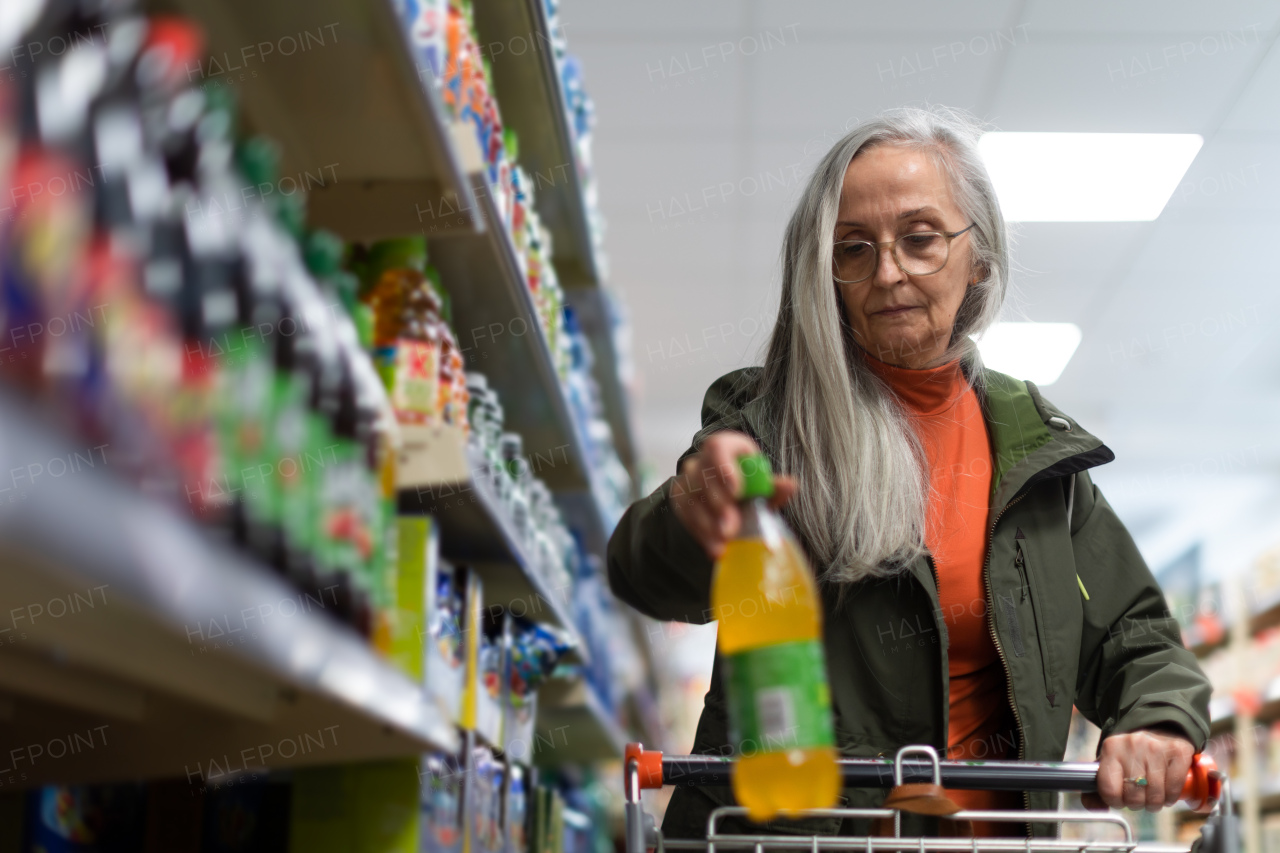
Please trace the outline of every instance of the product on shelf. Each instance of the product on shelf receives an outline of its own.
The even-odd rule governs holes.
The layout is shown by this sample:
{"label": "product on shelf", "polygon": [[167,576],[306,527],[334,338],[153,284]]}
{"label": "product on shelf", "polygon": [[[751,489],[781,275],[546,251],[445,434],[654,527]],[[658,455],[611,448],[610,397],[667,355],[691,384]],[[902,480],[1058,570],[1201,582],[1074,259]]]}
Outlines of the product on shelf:
{"label": "product on shelf", "polygon": [[734,796],[756,823],[780,813],[809,808],[832,808],[840,788],[821,636],[821,607],[811,568],[780,517],[767,505],[774,488],[769,462],[761,453],[739,457],[743,485],[738,498],[742,516],[740,532],[717,562],[712,582],[711,606],[719,618],[718,649],[725,666],[731,742],[741,746],[732,776]]}
{"label": "product on shelf", "polygon": [[420,811],[423,783],[418,759],[405,758],[337,766],[299,769],[293,772],[292,795],[290,814],[289,850],[295,853],[347,853],[366,850],[390,853],[417,853],[420,849]]}
{"label": "product on shelf", "polygon": [[463,847],[463,772],[454,757],[443,755],[428,755],[423,758],[420,775],[423,779],[421,811],[422,817],[422,853],[455,853]]}
{"label": "product on shelf", "polygon": [[465,379],[470,396],[471,443],[482,463],[478,476],[487,478],[492,485],[520,541],[533,563],[529,568],[544,580],[551,594],[559,600],[569,600],[576,566],[577,549],[548,488],[533,475],[532,468],[524,454],[522,437],[517,434],[503,431],[503,409],[497,394],[489,387],[484,374],[470,372]]}
{"label": "product on shelf", "polygon": [[[41,402],[70,432],[105,448],[111,468],[157,498],[185,508],[213,534],[236,543],[278,571],[320,608],[346,621],[387,652],[394,566],[392,513],[395,424],[386,417],[385,395],[362,350],[352,283],[340,264],[343,248],[336,236],[306,230],[303,193],[271,194],[246,200],[244,187],[277,182],[280,151],[264,137],[237,138],[234,104],[224,91],[205,92],[189,85],[186,68],[199,57],[203,42],[195,25],[176,17],[133,17],[122,4],[49,4],[31,32],[52,36],[73,26],[102,25],[104,34],[35,63],[34,73],[5,82],[0,125],[18,130],[19,154],[12,162],[0,158],[0,187],[24,187],[22,210],[0,230],[0,331],[22,344],[16,356],[0,363],[0,380]],[[98,163],[103,177],[64,191],[68,176],[83,173],[88,163]]]}
{"label": "product on shelf", "polygon": [[448,0],[397,0],[394,4],[409,37],[420,79],[426,84],[439,89],[444,71],[445,51],[445,28]]}
{"label": "product on shelf", "polygon": [[476,654],[475,679],[467,688],[474,690],[476,713],[474,730],[493,748],[501,748],[504,736],[505,712],[505,692],[503,682],[506,647],[503,620],[487,610],[485,617],[485,625],[479,632]]}
{"label": "product on shelf", "polygon": [[527,821],[528,817],[528,803],[526,783],[526,773],[523,767],[513,764],[508,767],[509,780],[507,796],[507,849],[513,851],[528,851]]}
{"label": "product on shelf", "polygon": [[503,836],[505,824],[502,818],[502,794],[505,771],[505,765],[496,758],[492,750],[485,746],[478,746],[473,752],[473,765],[470,778],[472,801],[472,850],[499,851],[503,849]]}
{"label": "product on shelf", "polygon": [[[510,235],[519,268],[532,300],[535,315],[587,448],[597,498],[602,502],[608,525],[612,527],[630,501],[631,485],[628,473],[617,457],[612,432],[604,416],[598,388],[592,378],[589,345],[568,308],[553,262],[552,237],[535,210],[534,181],[518,164],[519,142],[515,133],[501,124],[487,62],[477,44],[470,3],[450,3],[445,15],[443,72],[439,79],[444,101],[453,119],[473,127],[486,166],[485,173],[500,221],[489,226],[501,228]],[[595,111],[581,84],[581,68],[576,60],[564,54],[563,38],[555,4],[545,4],[553,59],[565,98],[566,120],[574,146],[575,167],[582,179],[592,232],[593,252],[598,253],[600,223],[591,171],[590,140]],[[431,52],[440,44],[434,23],[441,10],[431,4],[405,0],[400,12],[413,44]],[[440,347],[447,350],[453,341],[444,340]]]}
{"label": "product on shelf", "polygon": [[49,786],[35,791],[28,797],[26,819],[31,849],[59,853],[76,853],[80,851],[104,851],[141,849],[145,837],[147,813],[146,786],[138,782],[98,786]]}
{"label": "product on shelf", "polygon": [[361,301],[371,313],[373,356],[399,423],[426,426],[452,425],[468,431],[467,409],[468,398],[460,349],[448,321],[447,298],[434,271],[428,267],[425,241],[420,237],[379,241],[353,259],[363,279]]}
{"label": "product on shelf", "polygon": [[[290,801],[292,793],[291,780],[286,774],[261,774],[204,792],[204,815],[200,853],[258,853],[273,850],[288,851]],[[183,781],[184,793],[190,798],[190,785]]]}
{"label": "product on shelf", "polygon": [[470,834],[469,850],[512,853],[598,853],[611,849],[609,791],[596,773],[572,768],[552,775],[505,762],[487,747],[479,746],[462,757],[429,753],[421,757],[241,774],[209,788],[184,778],[74,786],[52,786],[0,794],[0,839],[8,849],[45,853],[249,853],[378,851],[382,853],[461,853],[465,834]]}
{"label": "product on shelf", "polygon": [[549,677],[562,657],[574,648],[574,643],[563,631],[554,627],[521,619],[515,619],[510,656],[510,686],[512,694],[519,697],[525,697],[537,690],[538,686]]}

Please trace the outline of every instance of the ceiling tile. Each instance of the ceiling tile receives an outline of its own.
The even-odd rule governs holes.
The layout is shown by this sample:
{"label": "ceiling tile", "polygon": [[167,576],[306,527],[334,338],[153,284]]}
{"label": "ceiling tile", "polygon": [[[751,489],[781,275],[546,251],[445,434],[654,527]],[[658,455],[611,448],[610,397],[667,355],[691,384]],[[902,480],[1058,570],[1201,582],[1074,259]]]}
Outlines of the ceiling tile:
{"label": "ceiling tile", "polygon": [[1011,52],[991,112],[991,119],[1004,131],[1133,132],[1205,132],[1223,108],[1222,98],[1239,87],[1257,45],[1216,56],[1194,55],[1181,62],[1162,53],[1173,41],[1158,39],[1069,43],[1038,43],[1033,37],[1030,44]]}
{"label": "ceiling tile", "polygon": [[714,50],[709,60],[702,52],[703,43],[694,41],[651,43],[603,44],[585,39],[573,49],[583,62],[583,72],[596,106],[598,126],[605,126],[614,138],[639,132],[647,139],[661,139],[671,132],[696,133],[706,129],[740,124],[746,104],[740,64],[751,60],[717,61]]}
{"label": "ceiling tile", "polygon": [[622,0],[560,0],[560,15],[566,37],[572,50],[594,38],[614,36],[680,40],[696,32],[716,34],[735,31],[740,27],[747,5],[737,0],[700,0],[696,4],[683,0],[649,0],[639,3]]}
{"label": "ceiling tile", "polygon": [[973,110],[1003,57],[1013,55],[1026,47],[1006,48],[1003,52],[949,59],[945,51],[939,59],[928,46],[904,42],[857,46],[826,42],[764,55],[748,69],[752,108],[751,129],[754,133],[786,128],[789,138],[821,138],[849,128],[891,106],[932,102]]}
{"label": "ceiling tile", "polygon": [[1280,110],[1276,107],[1280,94],[1280,51],[1272,48],[1251,80],[1249,86],[1234,106],[1221,128],[1223,133],[1253,132],[1280,136]]}
{"label": "ceiling tile", "polygon": [[1280,213],[1280,138],[1275,142],[1228,142],[1214,138],[1203,147],[1173,193],[1161,215],[1161,220],[1182,220],[1216,214],[1227,217],[1238,217],[1242,222],[1253,212]]}
{"label": "ceiling tile", "polygon": [[1167,0],[1128,0],[1120,4],[1112,0],[1030,0],[1021,19],[1037,31],[1083,34],[1150,34],[1159,33],[1180,34],[1191,33],[1222,36],[1224,50],[1233,45],[1238,48],[1246,36],[1252,44],[1280,18],[1280,7],[1270,0],[1233,0],[1229,3],[1183,2],[1172,3]]}
{"label": "ceiling tile", "polygon": [[961,4],[944,0],[916,0],[910,3],[893,3],[839,0],[825,0],[821,2],[795,2],[791,0],[763,0],[749,5],[755,10],[754,19],[760,28],[767,30],[795,23],[806,31],[811,29],[830,37],[849,38],[861,40],[890,33],[963,33],[971,35],[1008,26],[1018,4],[1012,0],[975,0]]}

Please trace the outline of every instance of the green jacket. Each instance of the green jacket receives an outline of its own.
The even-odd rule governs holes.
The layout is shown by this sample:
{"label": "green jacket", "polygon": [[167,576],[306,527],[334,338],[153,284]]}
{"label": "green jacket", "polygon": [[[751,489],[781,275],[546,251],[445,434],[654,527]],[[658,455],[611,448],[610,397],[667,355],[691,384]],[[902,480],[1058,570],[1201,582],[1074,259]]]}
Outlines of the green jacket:
{"label": "green jacket", "polygon": [[[1200,750],[1208,736],[1210,685],[1182,640],[1161,592],[1127,530],[1090,479],[1088,469],[1115,459],[1112,451],[1045,400],[1033,384],[987,370],[983,410],[991,438],[994,465],[987,559],[988,615],[1007,674],[1018,731],[1010,736],[1017,757],[1028,760],[1063,759],[1073,705],[1107,735],[1155,726],[1172,726],[1186,733]],[[945,755],[948,726],[948,643],[930,559],[925,557],[894,578],[859,581],[839,602],[835,589],[824,588],[824,640],[838,746],[845,757],[891,756],[903,744],[931,744]],[[609,579],[616,595],[650,617],[694,623],[707,623],[713,563],[670,510],[671,480],[627,509],[607,548]],[[775,442],[754,392],[760,368],[748,368],[723,376],[708,389],[702,409],[702,427],[686,457],[711,433],[728,429],[749,433],[775,462]],[[734,803],[728,788],[679,787],[672,796],[663,827],[669,837],[703,837],[709,809]],[[719,654],[691,752],[731,755]],[[768,824],[770,832],[864,834],[867,828],[860,820],[807,819]],[[873,808],[884,798],[883,790],[845,789],[842,805]],[[1024,799],[1031,809],[1054,809],[1056,794],[1032,792]],[[929,833],[931,827],[904,818],[904,833]],[[1054,834],[1055,826],[1036,824],[1035,835]],[[1075,485],[1068,532],[1068,488]]]}

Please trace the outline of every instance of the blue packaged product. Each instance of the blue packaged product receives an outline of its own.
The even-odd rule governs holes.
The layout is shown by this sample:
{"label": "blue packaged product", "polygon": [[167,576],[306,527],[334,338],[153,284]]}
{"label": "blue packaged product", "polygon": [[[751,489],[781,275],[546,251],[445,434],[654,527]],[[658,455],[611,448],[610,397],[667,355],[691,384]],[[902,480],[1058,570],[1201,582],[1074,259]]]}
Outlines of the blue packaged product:
{"label": "blue packaged product", "polygon": [[144,846],[146,789],[141,783],[87,786],[47,786],[30,792],[28,803],[29,849],[43,853],[135,853]]}
{"label": "blue packaged product", "polygon": [[434,86],[439,86],[443,76],[445,56],[445,29],[447,5],[443,0],[398,0],[398,11],[412,47],[420,78]]}

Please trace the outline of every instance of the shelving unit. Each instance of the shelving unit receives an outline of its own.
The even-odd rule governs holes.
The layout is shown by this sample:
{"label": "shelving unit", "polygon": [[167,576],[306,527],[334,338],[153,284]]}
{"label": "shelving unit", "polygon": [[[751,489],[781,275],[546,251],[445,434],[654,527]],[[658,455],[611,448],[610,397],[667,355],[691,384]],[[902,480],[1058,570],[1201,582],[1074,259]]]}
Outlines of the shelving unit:
{"label": "shelving unit", "polygon": [[[250,125],[282,145],[283,175],[294,176],[309,192],[309,218],[313,225],[330,228],[347,237],[373,238],[419,233],[424,227],[422,210],[431,210],[435,228],[469,232],[481,227],[474,214],[475,203],[437,92],[422,83],[426,72],[415,67],[406,36],[390,0],[317,0],[303,4],[284,4],[247,0],[148,0],[151,11],[175,10],[201,23],[208,41],[206,57],[194,82],[207,87],[224,86],[238,94]],[[287,55],[285,37],[300,41],[300,46]],[[318,183],[305,177],[323,175],[325,180]],[[440,210],[452,211],[448,216],[433,215]]]}
{"label": "shelving unit", "polygon": [[552,235],[557,272],[564,288],[598,287],[602,282],[599,262],[594,250],[571,128],[566,120],[566,102],[552,48],[553,39],[541,0],[493,0],[473,6],[476,28],[487,49],[503,121],[519,134],[519,159],[533,180],[537,208]]}
{"label": "shelving unit", "polygon": [[[456,749],[458,734],[417,686],[379,659],[363,640],[324,612],[324,596],[308,599],[238,553],[218,545],[186,519],[116,481],[107,471],[83,468],[77,472],[41,478],[0,510],[0,598],[7,602],[7,640],[0,655],[0,688],[14,699],[5,705],[5,748],[47,743],[103,725],[104,743],[57,759],[33,762],[25,782],[102,780],[125,777],[180,776],[204,763],[252,749],[251,764],[270,767],[412,755],[427,749]],[[8,472],[76,455],[75,446],[7,396],[0,396],[0,465]],[[325,740],[325,747],[262,756],[256,748],[306,734]]]}
{"label": "shelving unit", "polygon": [[401,467],[399,506],[401,513],[427,513],[436,518],[441,530],[441,554],[448,559],[465,563],[477,571],[483,580],[485,604],[540,621],[549,622],[564,629],[577,643],[574,658],[589,663],[589,652],[583,645],[570,615],[567,591],[553,588],[540,575],[487,477],[482,475],[485,464],[453,429],[411,431]]}
{"label": "shelving unit", "polygon": [[542,766],[553,766],[565,763],[589,763],[602,760],[621,758],[627,741],[626,735],[589,685],[580,680],[553,679],[542,686],[538,696],[536,731],[541,737],[550,741],[550,746],[535,751],[534,762]]}
{"label": "shelving unit", "polygon": [[622,366],[617,344],[611,333],[612,324],[609,318],[612,309],[610,293],[603,288],[595,287],[566,290],[566,296],[575,311],[583,329],[590,339],[595,360],[595,374],[601,390],[606,416],[612,430],[615,447],[634,484],[639,484],[637,464],[639,456],[634,434],[629,391],[619,380]]}
{"label": "shelving unit", "polygon": [[572,415],[552,359],[551,351],[517,261],[515,246],[508,232],[499,224],[499,215],[491,194],[484,190],[482,175],[474,176],[478,212],[482,221],[493,225],[479,235],[453,235],[429,240],[430,259],[450,288],[453,322],[467,367],[484,372],[503,403],[506,426],[524,437],[524,452],[536,476],[544,480],[557,496],[578,495],[583,498],[571,504],[562,504],[573,522],[584,528],[590,536],[606,540],[612,529],[600,505],[581,428]]}
{"label": "shelving unit", "polygon": [[573,137],[566,113],[566,102],[552,46],[553,38],[541,0],[495,0],[474,6],[476,26],[487,46],[504,122],[519,134],[521,160],[533,180],[536,208],[551,233],[557,274],[592,346],[607,417],[620,458],[635,480],[637,453],[631,424],[627,392],[618,381],[619,358],[604,302],[607,298],[602,265],[595,251]]}
{"label": "shelving unit", "polygon": [[[479,725],[464,701],[461,714],[380,657],[365,640],[254,560],[186,517],[102,470],[39,481],[11,504],[0,503],[0,598],[21,609],[100,595],[97,605],[0,633],[0,752],[89,736],[93,746],[31,762],[19,786],[164,778],[220,783],[238,771],[332,765],[446,752],[470,767]],[[282,150],[281,172],[307,192],[307,224],[359,242],[422,233],[450,298],[451,320],[469,370],[483,371],[502,403],[506,429],[521,435],[526,457],[595,561],[601,559],[616,520],[606,508],[591,443],[566,394],[510,234],[500,221],[474,131],[449,121],[440,97],[419,67],[393,0],[317,0],[300,8],[251,0],[142,0],[147,12],[177,12],[199,22],[208,37],[192,85],[233,87],[247,131],[271,137]],[[399,511],[434,516],[442,557],[468,567],[469,605],[558,625],[578,644],[556,676],[536,693],[532,762],[544,768],[617,759],[630,737],[581,671],[593,661],[576,623],[572,594],[549,583],[473,447],[460,436],[408,431],[399,476]],[[510,126],[521,128],[521,162],[535,178],[540,213],[553,235],[557,271],[594,347],[596,376],[622,462],[634,473],[635,449],[601,277],[554,60],[546,52],[523,69],[495,63],[495,95]],[[76,453],[71,443],[0,391],[0,471]],[[489,42],[493,14],[515,33],[547,36],[547,23],[539,0],[496,0],[476,5],[478,27]],[[288,38],[308,46],[284,56],[262,52]],[[504,621],[504,654],[510,652],[512,621]],[[408,573],[406,584],[434,582]],[[402,603],[419,595],[395,591]]]}

